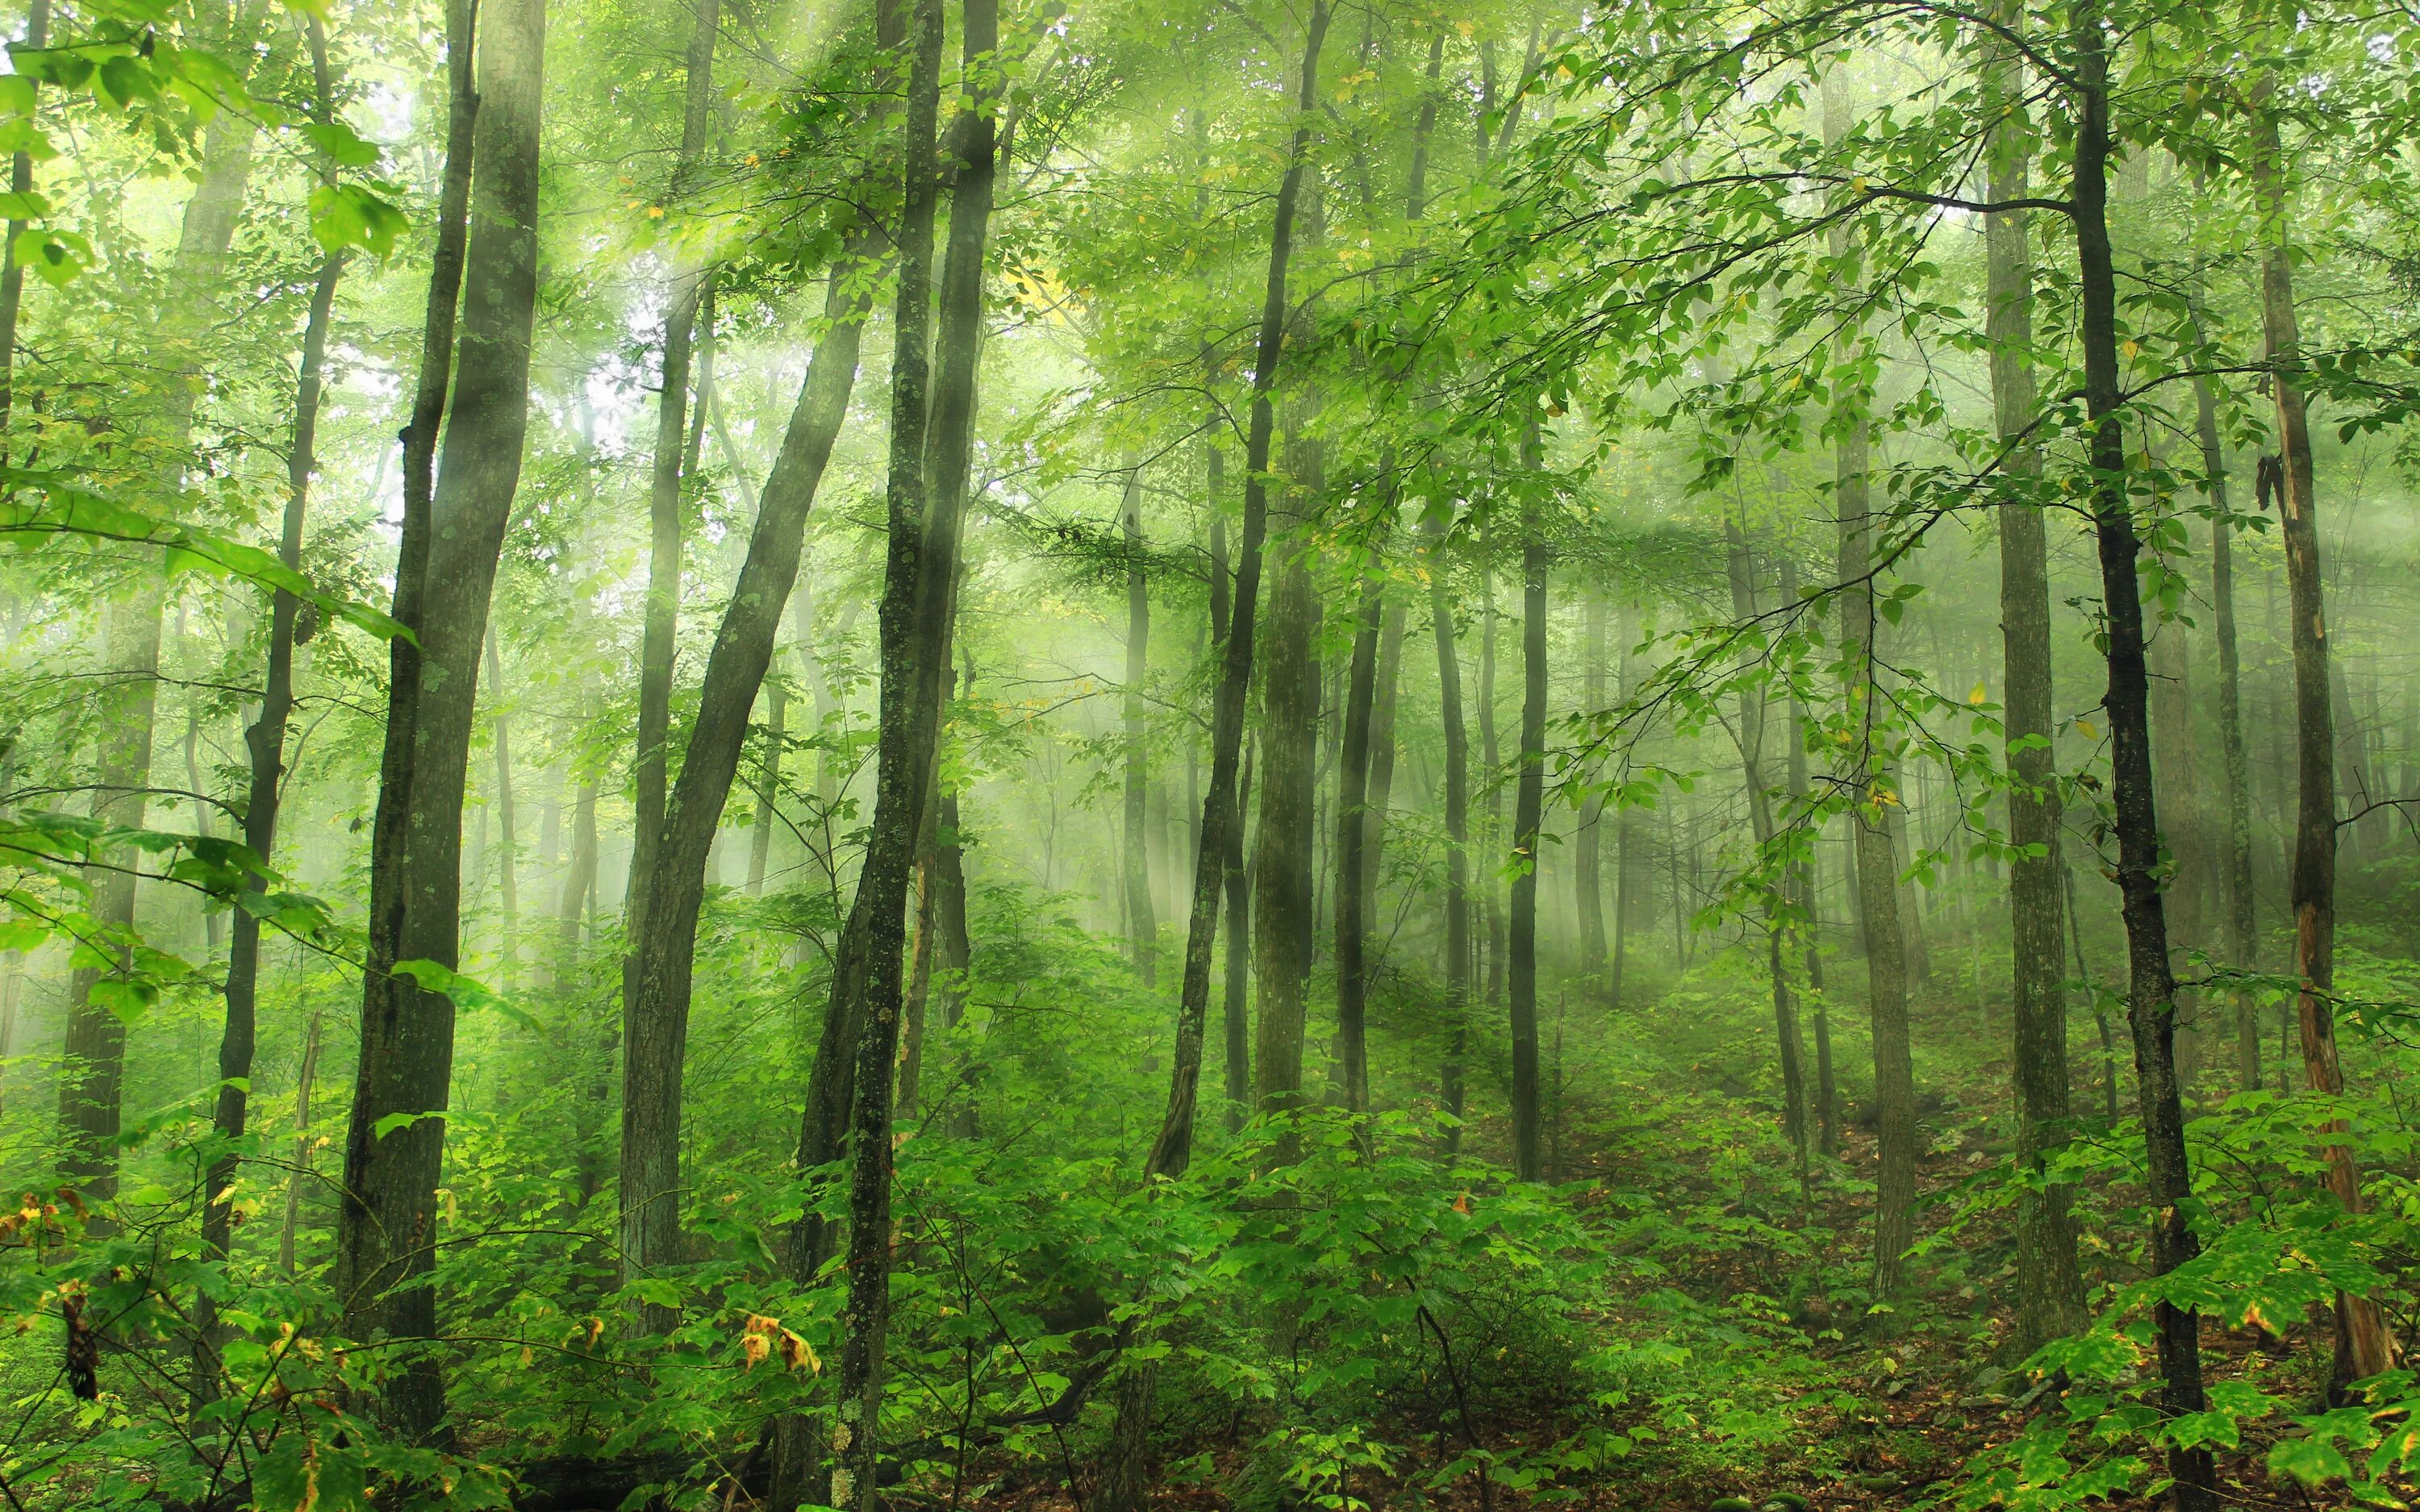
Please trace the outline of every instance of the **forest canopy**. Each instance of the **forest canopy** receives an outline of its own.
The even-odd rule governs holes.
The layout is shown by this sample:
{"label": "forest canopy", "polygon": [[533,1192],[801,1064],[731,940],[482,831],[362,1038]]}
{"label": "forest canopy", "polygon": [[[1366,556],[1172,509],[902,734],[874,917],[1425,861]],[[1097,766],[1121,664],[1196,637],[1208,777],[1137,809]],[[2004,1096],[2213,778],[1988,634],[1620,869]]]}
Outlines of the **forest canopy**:
{"label": "forest canopy", "polygon": [[1310,0],[23,0],[0,87],[0,1497],[31,1508],[769,1508],[1587,1506],[1699,1512],[2053,1512],[2086,1504],[2404,1504],[2420,1491],[2420,12],[2235,0],[1761,0],[1750,6]]}

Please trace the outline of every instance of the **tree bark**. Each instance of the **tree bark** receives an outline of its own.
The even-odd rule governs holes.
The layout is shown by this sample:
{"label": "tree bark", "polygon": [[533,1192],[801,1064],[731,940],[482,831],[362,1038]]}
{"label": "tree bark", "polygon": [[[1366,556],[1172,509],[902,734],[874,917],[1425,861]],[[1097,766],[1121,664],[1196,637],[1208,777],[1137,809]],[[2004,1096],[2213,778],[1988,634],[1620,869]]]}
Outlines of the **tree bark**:
{"label": "tree bark", "polygon": [[[2337,801],[2332,764],[2335,746],[2322,564],[2316,516],[2315,468],[2299,374],[2302,363],[2288,233],[2288,201],[2275,113],[2258,112],[2256,171],[2262,215],[2262,317],[2282,463],[2274,469],[2291,609],[2290,643],[2294,675],[2299,793],[2288,898],[2294,920],[2298,1020],[2306,1085],[2316,1093],[2339,1097],[2344,1086],[2334,1029],[2333,985]],[[2338,1389],[2393,1367],[2397,1350],[2383,1313],[2372,1299],[2337,1293],[2333,1385]],[[2364,1211],[2360,1169],[2350,1147],[2334,1143],[2326,1148],[2327,1186],[2349,1214]]]}
{"label": "tree bark", "polygon": [[[416,655],[390,688],[388,752],[373,843],[370,916],[360,1056],[347,1149],[335,1273],[349,1337],[434,1341],[437,1295],[419,1280],[434,1267],[438,1185],[454,1046],[455,1004],[394,968],[406,961],[458,966],[461,808],[490,591],[521,463],[536,282],[538,164],[545,37],[544,0],[485,0],[478,64],[475,221],[465,255],[458,378],[430,503],[415,532],[409,504],[395,616],[417,636]],[[436,1436],[443,1415],[443,1381],[434,1354],[411,1347],[379,1408],[402,1438]],[[440,325],[434,307],[444,292],[432,276],[432,330],[451,336],[451,316]],[[444,348],[431,348],[426,361],[442,364]]]}
{"label": "tree bark", "polygon": [[[1807,857],[1792,865],[1791,885],[1799,920],[1805,969],[1812,1004],[1813,1035],[1816,1058],[1814,1102],[1818,1147],[1824,1156],[1837,1159],[1841,1149],[1842,1126],[1822,965],[1819,877],[1814,863],[1823,844],[1820,830],[1809,837]],[[1794,683],[1789,698],[1787,775],[1789,796],[1794,809],[1801,805],[1808,793],[1804,710]],[[1789,549],[1779,553],[1779,591],[1786,605],[1801,602],[1795,558]]]}
{"label": "tree bark", "polygon": [[[2024,211],[2012,209],[1986,217],[1988,333],[1995,424],[2011,492],[1998,510],[2005,708],[2003,721],[2010,845],[2009,903],[2012,945],[2012,1076],[2017,1114],[2017,1161],[2039,1179],[2048,1155],[2065,1142],[2071,1108],[2067,1041],[2059,808],[2054,755],[2053,648],[2046,524],[2038,501],[2043,460],[2031,435],[2040,419],[2037,386],[2031,366],[2033,275]],[[2027,1355],[2051,1339],[2077,1332],[2088,1321],[2067,1194],[2059,1187],[2022,1191],[2016,1210],[2018,1308],[2016,1347]],[[1995,49],[1987,65],[1987,108],[1993,112],[1988,193],[1997,203],[2028,195],[2027,126],[2016,103],[2018,62],[2006,49]]]}
{"label": "tree bark", "polygon": [[908,193],[903,212],[885,586],[881,609],[881,706],[875,810],[846,933],[862,944],[860,969],[836,968],[834,996],[854,989],[863,1003],[849,1123],[853,1143],[849,1194],[848,1300],[844,1330],[830,1505],[874,1512],[880,1501],[876,1471],[892,1267],[892,1076],[900,1028],[905,890],[930,784],[947,662],[960,535],[969,481],[983,322],[983,274],[995,174],[996,121],[977,74],[998,50],[997,0],[965,0],[962,25],[967,95],[953,144],[955,164],[946,259],[938,293],[939,330],[929,417],[924,413],[926,293],[936,183],[935,144],[941,22],[939,0],[918,0],[904,159]]}
{"label": "tree bark", "polygon": [[[2070,15],[2075,116],[2071,210],[2078,250],[2079,336],[2083,355],[2096,541],[2102,570],[2113,804],[2119,856],[2117,874],[2128,943],[2129,1011],[2147,1154],[2147,1184],[2154,1208],[2153,1269],[2165,1274],[2199,1252],[2188,1213],[2193,1198],[2174,1058],[2175,998],[2160,877],[2160,834],[2151,765],[2145,633],[2124,440],[2115,274],[2106,218],[2109,112],[2106,43],[2100,0],[2077,0]],[[2164,1409],[2174,1416],[2205,1409],[2196,1315],[2162,1302],[2156,1313]],[[2179,1512],[2215,1512],[2212,1458],[2207,1449],[2177,1447],[2167,1456]]]}
{"label": "tree bark", "polygon": [[1314,930],[1313,850],[1316,818],[1316,743],[1321,722],[1321,670],[1316,648],[1322,610],[1304,553],[1312,548],[1305,524],[1318,484],[1318,460],[1311,443],[1297,444],[1284,557],[1275,574],[1262,651],[1264,669],[1260,760],[1260,813],[1253,879],[1253,958],[1256,1007],[1254,1059],[1256,1106],[1263,1115],[1293,1111],[1302,1104],[1308,989]]}
{"label": "tree bark", "polygon": [[1385,606],[1379,641],[1370,733],[1370,775],[1367,782],[1362,913],[1365,933],[1377,928],[1378,898],[1399,742],[1398,720],[1403,646],[1408,614],[1403,594],[1389,595]]}

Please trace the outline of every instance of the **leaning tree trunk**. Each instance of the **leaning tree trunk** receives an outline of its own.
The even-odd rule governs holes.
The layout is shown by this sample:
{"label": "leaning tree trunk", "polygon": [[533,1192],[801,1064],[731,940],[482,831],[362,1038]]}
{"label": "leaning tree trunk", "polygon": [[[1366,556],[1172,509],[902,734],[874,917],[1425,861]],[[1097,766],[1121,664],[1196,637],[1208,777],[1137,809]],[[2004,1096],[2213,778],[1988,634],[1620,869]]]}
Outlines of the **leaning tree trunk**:
{"label": "leaning tree trunk", "polygon": [[[2064,1141],[2071,1110],[2067,1042],[2059,809],[2054,756],[2053,652],[2046,524],[2038,500],[2043,459],[2032,435],[2040,419],[2031,362],[2033,274],[2024,210],[1993,213],[1986,221],[1990,367],[2002,470],[2011,482],[1999,514],[2005,708],[2003,722],[2009,787],[2012,961],[2012,1068],[2017,1114],[2017,1160],[2039,1179],[2048,1154]],[[2064,1189],[2044,1183],[2021,1192],[2017,1208],[2018,1349],[2028,1354],[2049,1340],[2079,1331],[2087,1320],[2074,1231]],[[2014,104],[2018,64],[2004,49],[1990,61],[1991,199],[2004,204],[2028,195],[2027,126]]]}
{"label": "leaning tree trunk", "polygon": [[[2320,543],[2316,519],[2314,460],[2298,375],[2302,360],[2286,219],[2288,210],[2275,115],[2262,111],[2257,169],[2263,224],[2262,315],[2282,464],[2276,471],[2290,601],[2298,766],[2298,807],[2288,896],[2294,920],[2298,1013],[2306,1083],[2312,1090],[2333,1098],[2344,1091],[2332,1011],[2337,801],[2332,762],[2335,746]],[[2336,1300],[2335,1384],[2338,1389],[2393,1367],[2396,1350],[2382,1311],[2375,1301],[2339,1291]],[[2328,1187],[2348,1213],[2363,1211],[2360,1170],[2350,1148],[2333,1143],[2326,1149]]]}
{"label": "leaning tree trunk", "polygon": [[936,162],[933,139],[941,25],[939,0],[919,0],[908,100],[898,335],[895,350],[886,575],[880,614],[881,686],[876,802],[847,933],[863,944],[859,969],[835,968],[835,995],[854,989],[862,1003],[849,1127],[853,1145],[849,1188],[848,1300],[844,1324],[830,1504],[855,1512],[874,1512],[881,1501],[876,1473],[892,1270],[892,1072],[899,1042],[906,890],[933,770],[971,451],[984,313],[983,274],[996,165],[996,119],[976,73],[998,51],[997,0],[967,0],[962,12],[967,98],[953,147],[955,163],[946,261],[938,293],[939,327],[929,417],[923,411],[924,279],[909,277],[912,264],[929,261]]}
{"label": "leaning tree trunk", "polygon": [[[1294,131],[1277,196],[1252,375],[1242,520],[1212,721],[1212,758],[1197,852],[1169,1099],[1161,1126],[1143,1167],[1148,1180],[1174,1179],[1186,1172],[1191,1153],[1220,895],[1229,874],[1242,811],[1238,773],[1253,665],[1274,423],[1274,393],[1284,347],[1289,264],[1317,93],[1318,61],[1329,18],[1326,0],[1314,0],[1307,23]],[[1111,1450],[1094,1500],[1097,1512],[1136,1512],[1144,1504],[1145,1458],[1155,1372],[1147,1362],[1129,1371],[1118,1390]]]}
{"label": "leaning tree trunk", "polygon": [[[462,278],[464,295],[455,397],[426,517],[414,528],[409,498],[395,617],[416,636],[416,653],[390,689],[388,745],[373,844],[364,1014],[338,1229],[334,1288],[347,1302],[343,1331],[358,1340],[381,1334],[407,1344],[400,1370],[384,1390],[381,1415],[406,1439],[434,1435],[444,1414],[439,1361],[420,1343],[436,1339],[436,1292],[425,1282],[436,1260],[437,1195],[454,1048],[455,1003],[396,966],[424,961],[449,971],[459,964],[460,818],[489,597],[521,464],[536,283],[538,168],[545,35],[544,0],[485,0],[477,68],[476,155],[481,164]],[[431,333],[451,337],[452,319],[437,320],[438,279],[432,276]],[[424,359],[441,365],[449,347],[436,347]]]}
{"label": "leaning tree trunk", "polygon": [[[2117,873],[2128,942],[2129,1012],[2137,1072],[2138,1105],[2145,1132],[2147,1184],[2155,1210],[2152,1253],[2154,1273],[2169,1273],[2199,1253],[2189,1217],[2193,1197],[2174,1057],[2175,997],[2160,876],[2161,846],[2150,752],[2148,668],[2138,572],[2139,540],[2133,524],[2124,435],[2115,275],[2106,218],[2109,129],[2106,45],[2100,0],[2078,0],[2070,16],[2076,115],[2071,206],[2078,250],[2079,335],[2084,363],[2095,532],[2102,573],[2108,686],[2104,700],[2112,754],[2111,793],[2119,854]],[[2196,1315],[2163,1301],[2156,1311],[2164,1410],[2175,1416],[2205,1410]],[[2167,1455],[2179,1512],[2216,1512],[2213,1467],[2208,1449],[2179,1447]]]}

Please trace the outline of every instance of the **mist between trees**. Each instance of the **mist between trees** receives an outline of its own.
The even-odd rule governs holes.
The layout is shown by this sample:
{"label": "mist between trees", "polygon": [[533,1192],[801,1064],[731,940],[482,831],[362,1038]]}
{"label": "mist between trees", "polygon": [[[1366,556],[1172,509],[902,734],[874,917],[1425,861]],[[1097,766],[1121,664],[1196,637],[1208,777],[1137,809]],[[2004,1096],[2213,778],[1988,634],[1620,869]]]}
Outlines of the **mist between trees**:
{"label": "mist between trees", "polygon": [[1230,1506],[2049,1511],[2086,1503],[2400,1504],[2413,1493],[2414,1016],[2420,1013],[2420,72],[2409,12],[2118,1],[1443,7],[1330,0],[1090,8],[981,1],[29,4],[0,85],[0,1494],[24,1508]]}

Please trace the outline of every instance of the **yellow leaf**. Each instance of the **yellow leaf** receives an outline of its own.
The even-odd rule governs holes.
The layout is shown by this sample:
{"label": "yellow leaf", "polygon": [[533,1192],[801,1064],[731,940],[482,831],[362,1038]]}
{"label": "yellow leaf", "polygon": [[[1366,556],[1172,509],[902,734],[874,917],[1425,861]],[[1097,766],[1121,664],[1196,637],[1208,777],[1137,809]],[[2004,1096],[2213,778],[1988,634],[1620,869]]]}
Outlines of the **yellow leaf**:
{"label": "yellow leaf", "polygon": [[2098,740],[2098,730],[2090,721],[2080,718],[2075,721],[2077,730],[2087,739]]}
{"label": "yellow leaf", "polygon": [[1968,694],[1967,701],[1970,705],[1979,705],[1987,702],[1987,690],[1984,683],[1978,680]]}

